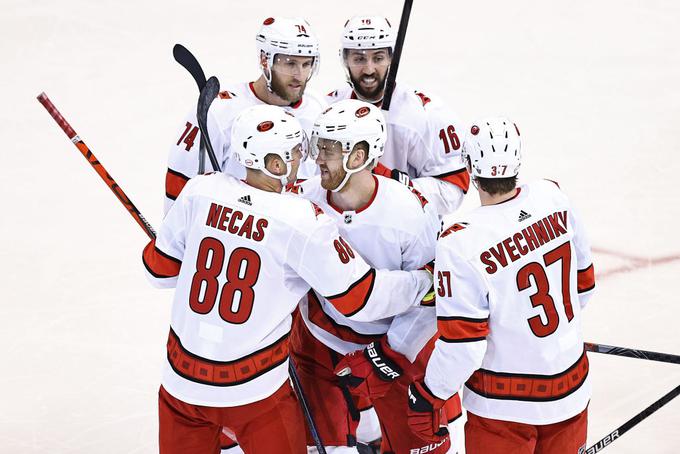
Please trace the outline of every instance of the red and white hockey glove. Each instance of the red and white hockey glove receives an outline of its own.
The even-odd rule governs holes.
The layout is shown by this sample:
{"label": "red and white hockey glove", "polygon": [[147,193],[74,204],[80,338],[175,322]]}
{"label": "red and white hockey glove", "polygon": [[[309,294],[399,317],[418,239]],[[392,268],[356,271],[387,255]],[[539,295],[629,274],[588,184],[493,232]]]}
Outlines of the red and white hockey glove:
{"label": "red and white hockey glove", "polygon": [[432,394],[423,381],[419,382],[412,382],[408,388],[408,398],[409,408],[407,412],[407,418],[410,429],[418,436],[426,441],[435,442],[441,441],[448,436],[447,419],[443,407],[446,401],[438,398]]}
{"label": "red and white hockey glove", "polygon": [[379,162],[373,170],[373,173],[379,175],[396,180],[397,181],[408,187],[412,187],[413,185],[410,176],[406,173],[396,169],[390,169]]}
{"label": "red and white hockey glove", "polygon": [[378,342],[373,342],[364,349],[345,355],[335,368],[335,373],[339,376],[341,381],[347,383],[354,393],[372,400],[383,397],[388,391],[395,380],[402,376],[404,370],[411,364],[404,356],[389,347],[386,335]]}

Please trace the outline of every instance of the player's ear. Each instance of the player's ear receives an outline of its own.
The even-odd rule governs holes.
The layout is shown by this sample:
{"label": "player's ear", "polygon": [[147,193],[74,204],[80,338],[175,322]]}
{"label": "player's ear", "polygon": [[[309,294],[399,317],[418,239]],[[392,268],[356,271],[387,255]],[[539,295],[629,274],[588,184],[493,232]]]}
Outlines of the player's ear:
{"label": "player's ear", "polygon": [[267,170],[271,173],[275,175],[282,175],[287,172],[287,168],[282,158],[277,155],[270,154],[265,157],[265,166]]}
{"label": "player's ear", "polygon": [[260,64],[262,68],[266,70],[269,69],[268,66],[268,61],[265,52],[261,51],[260,54]]}
{"label": "player's ear", "polygon": [[360,144],[356,144],[353,149],[350,155],[348,162],[348,166],[351,170],[359,167],[364,164],[368,156],[366,149]]}

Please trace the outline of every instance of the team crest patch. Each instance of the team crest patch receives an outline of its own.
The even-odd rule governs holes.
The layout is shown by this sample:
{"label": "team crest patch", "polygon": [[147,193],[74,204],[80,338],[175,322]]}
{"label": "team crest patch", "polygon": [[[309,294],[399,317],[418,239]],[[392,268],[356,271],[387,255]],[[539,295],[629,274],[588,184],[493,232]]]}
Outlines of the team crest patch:
{"label": "team crest patch", "polygon": [[267,120],[268,121],[264,121],[259,124],[258,123],[257,130],[260,132],[265,132],[271,129],[274,125],[275,124],[271,121]]}
{"label": "team crest patch", "polygon": [[369,107],[363,106],[356,110],[355,115],[357,118],[361,118],[367,115],[370,111]]}
{"label": "team crest patch", "polygon": [[478,135],[480,130],[478,126],[477,125],[473,125],[471,128],[471,134],[474,135]]}
{"label": "team crest patch", "polygon": [[268,18],[264,20],[263,25],[270,25],[274,23],[275,19],[271,17]]}

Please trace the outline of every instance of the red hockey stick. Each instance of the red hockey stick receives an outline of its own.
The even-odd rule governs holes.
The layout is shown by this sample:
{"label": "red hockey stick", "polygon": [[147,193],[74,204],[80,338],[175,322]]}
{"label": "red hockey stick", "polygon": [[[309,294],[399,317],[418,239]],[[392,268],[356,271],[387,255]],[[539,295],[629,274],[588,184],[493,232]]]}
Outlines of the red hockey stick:
{"label": "red hockey stick", "polygon": [[156,233],[144,217],[97,159],[85,143],[83,142],[75,131],[50,100],[44,92],[36,98],[43,106],[59,126],[74,144],[120,201],[139,225],[151,239],[156,239]]}

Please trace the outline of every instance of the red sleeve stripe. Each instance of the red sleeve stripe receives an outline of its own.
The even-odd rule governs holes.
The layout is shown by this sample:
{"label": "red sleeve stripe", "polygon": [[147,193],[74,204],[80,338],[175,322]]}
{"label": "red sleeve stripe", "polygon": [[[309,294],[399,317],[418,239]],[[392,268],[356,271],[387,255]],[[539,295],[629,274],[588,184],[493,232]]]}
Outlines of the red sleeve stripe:
{"label": "red sleeve stripe", "polygon": [[150,274],[157,278],[166,278],[178,276],[181,264],[181,261],[164,253],[157,248],[155,244],[155,239],[147,244],[143,252],[143,263]]}
{"label": "red sleeve stripe", "polygon": [[347,317],[354,315],[360,311],[366,304],[372,292],[373,286],[375,281],[376,273],[375,269],[371,268],[368,272],[350,286],[345,292],[325,298],[340,312]]}
{"label": "red sleeve stripe", "polygon": [[184,186],[190,178],[178,172],[168,168],[166,175],[165,185],[166,189],[166,196],[171,199],[176,200]]}
{"label": "red sleeve stripe", "polygon": [[470,183],[470,177],[466,167],[458,170],[435,176],[433,177],[445,181],[456,186],[460,187],[463,193],[467,193]]}
{"label": "red sleeve stripe", "polygon": [[583,293],[592,290],[595,286],[595,278],[594,267],[592,264],[584,270],[578,270],[577,277],[577,281],[578,293]]}
{"label": "red sleeve stripe", "polygon": [[437,317],[437,324],[439,339],[445,342],[453,343],[460,342],[473,342],[485,339],[489,331],[488,322],[488,318],[481,319],[462,317]]}

